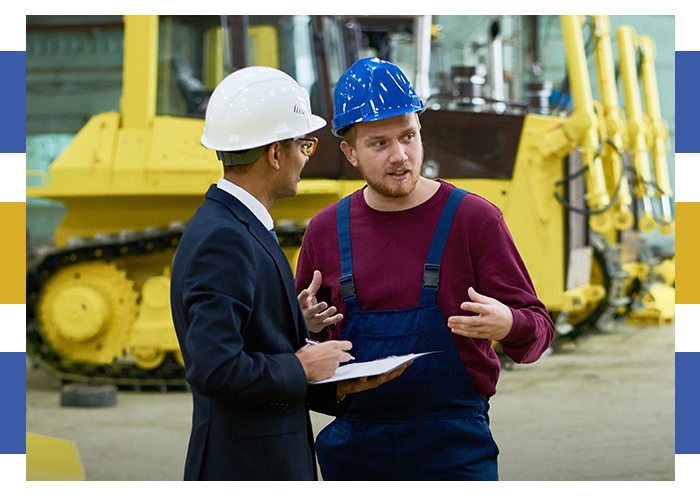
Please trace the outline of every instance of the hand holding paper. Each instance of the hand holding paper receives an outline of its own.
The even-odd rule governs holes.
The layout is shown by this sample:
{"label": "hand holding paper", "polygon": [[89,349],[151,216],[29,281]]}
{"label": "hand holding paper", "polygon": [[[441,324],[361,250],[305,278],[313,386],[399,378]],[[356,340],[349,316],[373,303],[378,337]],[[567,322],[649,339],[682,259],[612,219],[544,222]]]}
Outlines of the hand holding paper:
{"label": "hand holding paper", "polygon": [[340,366],[332,377],[309,383],[313,384],[320,384],[380,375],[389,373],[404,365],[405,365],[422,356],[435,353],[440,351],[433,351],[422,353],[388,357],[368,362],[352,363]]}
{"label": "hand holding paper", "polygon": [[401,375],[413,362],[412,360],[407,363],[401,365],[390,372],[374,376],[357,378],[339,381],[336,388],[336,396],[338,401],[342,401],[347,395],[373,389]]}

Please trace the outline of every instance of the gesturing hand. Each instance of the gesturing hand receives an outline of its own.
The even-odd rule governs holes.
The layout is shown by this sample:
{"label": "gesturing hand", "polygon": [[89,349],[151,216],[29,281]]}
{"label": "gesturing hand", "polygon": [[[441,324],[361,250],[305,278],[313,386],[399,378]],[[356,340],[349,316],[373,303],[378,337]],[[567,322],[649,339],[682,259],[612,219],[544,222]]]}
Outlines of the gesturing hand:
{"label": "gesturing hand", "polygon": [[301,291],[298,298],[308,330],[315,333],[320,331],[327,326],[337,323],[343,319],[343,314],[334,314],[338,311],[334,306],[328,307],[327,302],[317,302],[316,295],[322,283],[322,276],[320,271],[315,270],[309,287]]}
{"label": "gesturing hand", "polygon": [[512,312],[509,307],[495,299],[478,293],[471,286],[467,291],[472,302],[463,302],[460,307],[463,311],[471,311],[477,314],[476,316],[452,316],[448,318],[447,325],[453,333],[467,337],[499,341],[506,337],[510,332],[513,322]]}

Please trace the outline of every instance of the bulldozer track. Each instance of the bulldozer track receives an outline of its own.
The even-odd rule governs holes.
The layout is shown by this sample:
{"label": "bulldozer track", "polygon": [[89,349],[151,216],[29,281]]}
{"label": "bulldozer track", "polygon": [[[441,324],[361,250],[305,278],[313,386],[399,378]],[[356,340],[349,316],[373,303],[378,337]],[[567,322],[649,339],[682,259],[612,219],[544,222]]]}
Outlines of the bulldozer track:
{"label": "bulldozer track", "polygon": [[105,235],[70,243],[68,248],[40,249],[35,259],[28,265],[26,287],[26,349],[34,363],[54,377],[63,381],[96,384],[110,384],[128,387],[186,388],[185,371],[170,355],[161,366],[151,370],[145,370],[127,361],[118,359],[112,364],[103,365],[69,359],[58,351],[48,342],[37,315],[40,293],[48,279],[61,269],[78,263],[100,261],[109,262],[124,258],[160,253],[177,247],[185,225],[171,224],[170,228],[148,228],[144,231]]}

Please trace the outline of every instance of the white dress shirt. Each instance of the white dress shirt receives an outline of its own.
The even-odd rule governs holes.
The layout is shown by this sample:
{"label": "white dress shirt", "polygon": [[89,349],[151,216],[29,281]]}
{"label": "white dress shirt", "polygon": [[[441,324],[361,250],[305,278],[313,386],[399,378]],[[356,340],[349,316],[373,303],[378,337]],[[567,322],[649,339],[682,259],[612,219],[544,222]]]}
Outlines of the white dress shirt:
{"label": "white dress shirt", "polygon": [[253,196],[242,188],[223,178],[218,181],[217,187],[233,196],[246,206],[260,221],[268,231],[272,230],[274,226],[274,222],[271,216],[263,204]]}

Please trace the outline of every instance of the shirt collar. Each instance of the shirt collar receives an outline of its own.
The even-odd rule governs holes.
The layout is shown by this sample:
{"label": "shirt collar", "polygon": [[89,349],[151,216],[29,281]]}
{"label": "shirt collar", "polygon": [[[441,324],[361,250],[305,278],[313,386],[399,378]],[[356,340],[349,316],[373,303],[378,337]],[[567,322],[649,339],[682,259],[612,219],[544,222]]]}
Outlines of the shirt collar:
{"label": "shirt collar", "polygon": [[274,225],[274,222],[271,216],[263,204],[252,195],[239,186],[223,178],[218,181],[217,187],[233,196],[246,206],[264,226],[268,231],[273,229]]}

